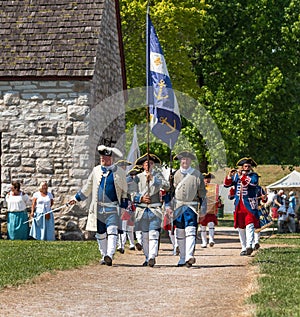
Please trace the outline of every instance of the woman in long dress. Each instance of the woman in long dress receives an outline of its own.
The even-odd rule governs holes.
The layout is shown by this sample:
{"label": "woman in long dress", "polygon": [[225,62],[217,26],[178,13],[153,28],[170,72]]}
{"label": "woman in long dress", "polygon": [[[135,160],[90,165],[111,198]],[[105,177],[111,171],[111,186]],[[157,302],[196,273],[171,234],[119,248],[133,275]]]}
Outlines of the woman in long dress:
{"label": "woman in long dress", "polygon": [[39,187],[39,191],[33,194],[32,204],[31,217],[33,217],[32,225],[30,231],[30,236],[37,240],[42,240],[55,241],[55,230],[54,217],[52,211],[51,213],[51,208],[53,204],[53,196],[51,192],[48,192],[48,186],[47,182],[41,182]]}
{"label": "woman in long dress", "polygon": [[20,190],[21,184],[15,181],[11,183],[11,188],[10,192],[6,195],[5,200],[7,207],[8,212],[7,219],[7,232],[9,240],[28,240],[29,231],[28,216],[27,208],[30,207],[31,202],[27,194],[26,194]]}

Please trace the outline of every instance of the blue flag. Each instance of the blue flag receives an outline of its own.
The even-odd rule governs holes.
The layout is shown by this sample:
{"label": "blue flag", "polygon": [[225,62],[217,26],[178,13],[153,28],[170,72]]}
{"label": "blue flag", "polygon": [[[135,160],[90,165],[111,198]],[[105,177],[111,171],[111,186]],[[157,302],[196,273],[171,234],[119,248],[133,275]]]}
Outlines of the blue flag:
{"label": "blue flag", "polygon": [[181,122],[177,100],[172,87],[163,52],[153,25],[150,18],[149,14],[147,14],[147,104],[149,107],[151,131],[156,136],[168,145],[172,149],[178,138],[181,128]]}

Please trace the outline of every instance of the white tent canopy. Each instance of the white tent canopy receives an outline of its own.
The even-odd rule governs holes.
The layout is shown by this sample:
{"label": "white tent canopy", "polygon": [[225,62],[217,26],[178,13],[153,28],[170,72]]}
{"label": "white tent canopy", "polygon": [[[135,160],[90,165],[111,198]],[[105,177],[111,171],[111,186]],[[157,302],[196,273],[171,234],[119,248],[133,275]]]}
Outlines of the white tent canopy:
{"label": "white tent canopy", "polygon": [[299,201],[300,193],[300,173],[294,170],[292,172],[281,179],[267,186],[266,187],[268,191],[283,189],[286,195],[291,191],[294,191],[296,195],[296,203],[297,201],[296,209],[297,211],[300,207],[300,199]]}
{"label": "white tent canopy", "polygon": [[294,170],[292,172],[281,179],[265,187],[270,190],[281,189],[289,189],[298,188],[299,191],[300,189],[300,173]]}

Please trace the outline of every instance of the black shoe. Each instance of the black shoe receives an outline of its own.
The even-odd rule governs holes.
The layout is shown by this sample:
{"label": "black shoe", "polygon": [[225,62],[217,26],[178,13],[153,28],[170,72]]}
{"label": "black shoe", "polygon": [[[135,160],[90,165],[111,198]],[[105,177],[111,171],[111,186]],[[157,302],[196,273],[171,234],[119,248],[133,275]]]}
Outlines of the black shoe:
{"label": "black shoe", "polygon": [[135,249],[134,245],[133,247],[130,247],[129,250],[135,250]]}
{"label": "black shoe", "polygon": [[247,255],[251,255],[253,251],[252,247],[248,247],[250,248],[246,248],[246,253]]}
{"label": "black shoe", "polygon": [[186,260],[186,267],[191,267],[194,263],[195,265],[196,259],[194,257],[190,258],[187,262]]}
{"label": "black shoe", "polygon": [[211,242],[209,243],[210,247],[213,247],[215,243],[213,242]]}
{"label": "black shoe", "polygon": [[247,254],[247,252],[246,251],[242,251],[240,254],[240,256],[246,256]]}
{"label": "black shoe", "polygon": [[148,261],[146,261],[141,265],[144,266],[148,266]]}
{"label": "black shoe", "polygon": [[116,250],[122,254],[124,254],[125,250],[123,248],[119,248]]}
{"label": "black shoe", "polygon": [[142,245],[141,244],[137,242],[135,245],[137,250],[140,251],[142,250]]}
{"label": "black shoe", "polygon": [[104,258],[105,264],[108,266],[112,266],[112,259],[108,256],[106,255]]}
{"label": "black shoe", "polygon": [[260,244],[258,243],[256,243],[254,247],[254,250],[258,250],[260,248]]}
{"label": "black shoe", "polygon": [[148,264],[150,267],[154,267],[154,266],[156,262],[155,258],[151,259],[150,258]]}

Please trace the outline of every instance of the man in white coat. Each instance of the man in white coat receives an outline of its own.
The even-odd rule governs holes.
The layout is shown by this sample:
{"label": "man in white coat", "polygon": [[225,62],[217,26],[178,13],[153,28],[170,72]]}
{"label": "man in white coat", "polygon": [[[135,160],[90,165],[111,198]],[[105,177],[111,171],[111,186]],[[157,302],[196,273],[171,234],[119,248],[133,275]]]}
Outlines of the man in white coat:
{"label": "man in white coat", "polygon": [[115,157],[122,158],[122,154],[118,148],[101,145],[97,147],[100,155],[100,165],[95,166],[88,178],[87,182],[83,188],[77,192],[73,200],[70,201],[70,205],[84,200],[92,195],[91,205],[90,205],[86,230],[91,231],[96,231],[96,237],[100,252],[102,256],[101,264],[105,264],[111,266],[114,253],[115,253],[118,233],[118,228],[120,224],[120,208],[127,208],[128,201],[127,196],[127,191],[126,172],[122,168],[115,165],[113,163]]}
{"label": "man in white coat", "polygon": [[144,171],[136,176],[138,187],[138,191],[134,196],[134,202],[136,205],[136,230],[142,231],[142,243],[145,260],[142,266],[148,266],[153,267],[156,262],[155,258],[157,257],[158,253],[159,240],[163,216],[161,208],[162,204],[160,197],[160,189],[169,189],[169,184],[160,172],[154,169],[154,164],[161,164],[160,158],[153,154],[146,154],[136,160],[135,165],[142,166]]}
{"label": "man in white coat", "polygon": [[200,216],[200,210],[201,204],[206,194],[206,192],[203,175],[197,170],[191,167],[191,162],[196,159],[195,155],[189,152],[185,151],[175,156],[173,160],[180,160],[180,169],[175,172],[174,177],[174,183],[175,191],[173,199],[166,203],[166,210],[170,216],[170,217],[174,219],[175,233],[180,253],[180,258],[177,265],[180,267],[184,266],[191,267],[196,261],[194,254],[196,239],[196,231],[198,224],[198,219]]}

